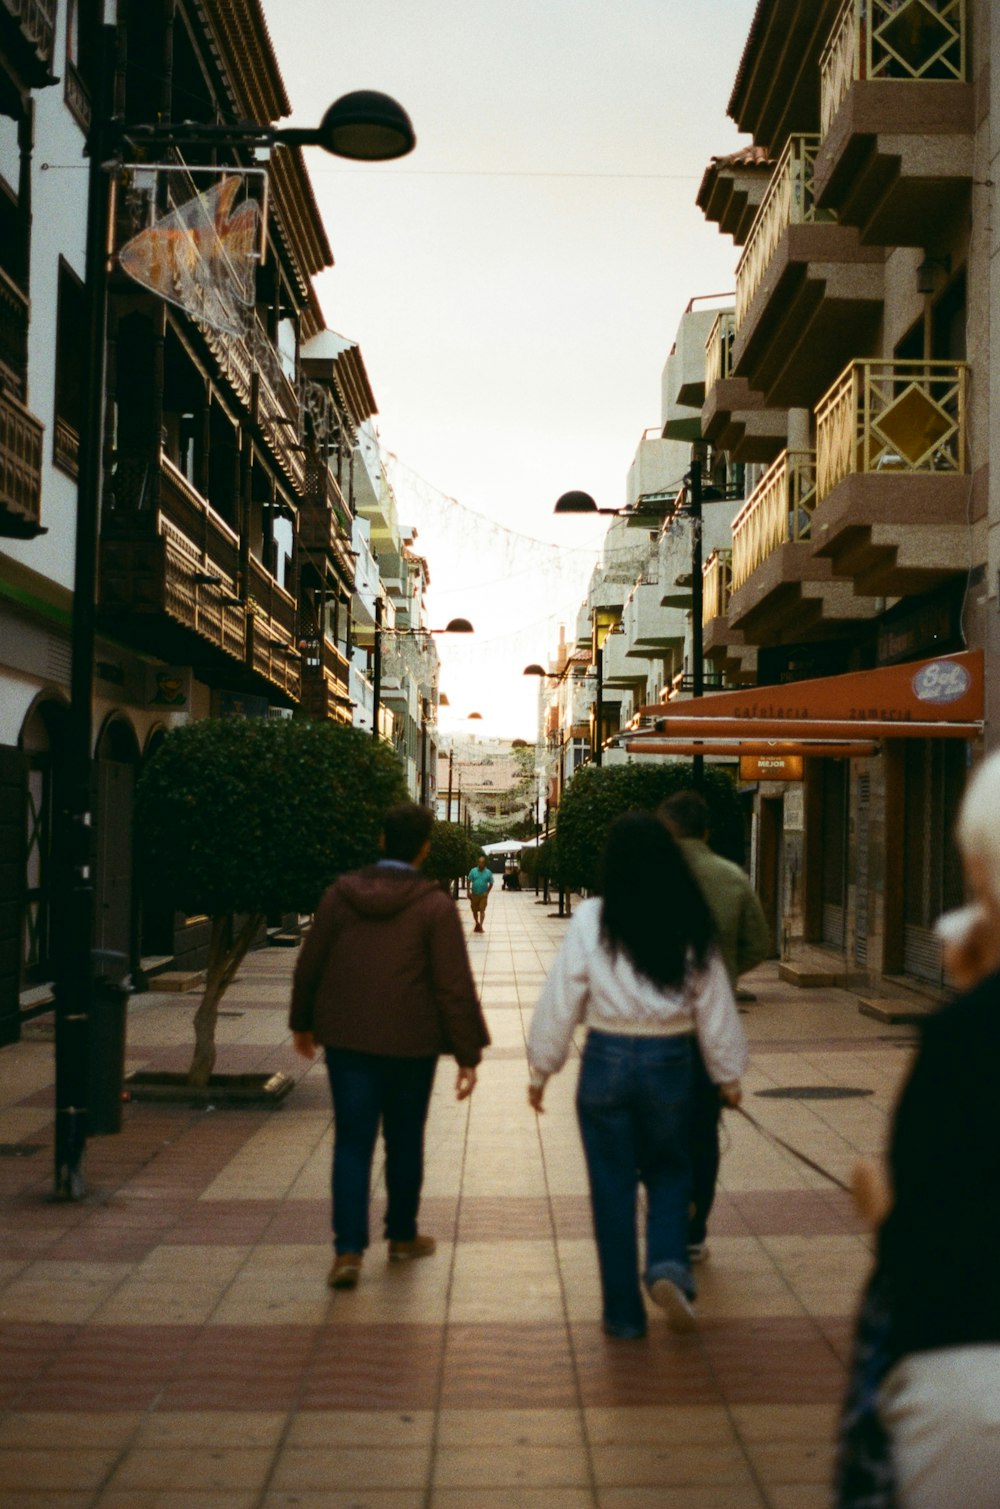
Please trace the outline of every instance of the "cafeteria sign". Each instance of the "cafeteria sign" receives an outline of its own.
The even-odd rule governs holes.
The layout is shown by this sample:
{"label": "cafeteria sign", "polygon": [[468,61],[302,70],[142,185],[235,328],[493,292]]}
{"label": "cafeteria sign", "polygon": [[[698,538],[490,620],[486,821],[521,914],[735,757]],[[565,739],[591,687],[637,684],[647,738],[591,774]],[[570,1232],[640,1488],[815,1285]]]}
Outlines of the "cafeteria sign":
{"label": "cafeteria sign", "polygon": [[774,755],[744,755],[740,756],[739,775],[741,781],[750,782],[771,780],[784,781],[802,781],[804,764],[802,755],[784,754]]}

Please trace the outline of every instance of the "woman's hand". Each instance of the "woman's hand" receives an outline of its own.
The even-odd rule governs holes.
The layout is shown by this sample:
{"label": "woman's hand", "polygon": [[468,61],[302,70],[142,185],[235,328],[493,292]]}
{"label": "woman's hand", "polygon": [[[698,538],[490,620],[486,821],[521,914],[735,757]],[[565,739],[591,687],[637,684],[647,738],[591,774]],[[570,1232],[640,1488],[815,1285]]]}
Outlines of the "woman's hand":
{"label": "woman's hand", "polygon": [[851,1191],[856,1210],[866,1225],[875,1230],[881,1224],[892,1206],[892,1191],[884,1166],[870,1159],[861,1159],[854,1164],[851,1176]]}
{"label": "woman's hand", "polygon": [[472,1067],[459,1067],[456,1082],[456,1100],[461,1101],[471,1096],[477,1082],[477,1070]]}
{"label": "woman's hand", "polygon": [[545,1086],[529,1084],[527,1093],[529,1106],[538,1114],[542,1114],[544,1110],[543,1101]]}
{"label": "woman's hand", "polygon": [[742,1100],[742,1087],[739,1079],[731,1082],[727,1082],[718,1086],[719,1096],[724,1105],[733,1109],[738,1108]]}
{"label": "woman's hand", "polygon": [[310,1061],[315,1059],[317,1052],[317,1045],[311,1031],[296,1031],[292,1033],[293,1046],[297,1054]]}

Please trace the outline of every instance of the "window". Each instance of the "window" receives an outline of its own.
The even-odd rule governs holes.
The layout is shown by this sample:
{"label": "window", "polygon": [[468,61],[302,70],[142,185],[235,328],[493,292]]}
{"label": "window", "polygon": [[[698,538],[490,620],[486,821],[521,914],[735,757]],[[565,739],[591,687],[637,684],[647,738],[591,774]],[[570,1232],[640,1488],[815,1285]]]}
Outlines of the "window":
{"label": "window", "polygon": [[97,84],[103,0],[69,0],[67,19],[67,58],[65,96],[68,106],[83,128],[89,129],[91,106]]}

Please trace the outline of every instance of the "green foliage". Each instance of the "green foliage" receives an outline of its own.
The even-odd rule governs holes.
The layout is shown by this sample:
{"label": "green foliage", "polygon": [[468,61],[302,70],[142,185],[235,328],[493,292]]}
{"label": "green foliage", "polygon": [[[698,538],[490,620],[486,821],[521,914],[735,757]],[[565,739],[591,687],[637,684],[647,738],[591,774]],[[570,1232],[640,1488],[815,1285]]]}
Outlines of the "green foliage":
{"label": "green foliage", "polygon": [[436,821],[432,831],[430,853],[421,872],[432,879],[447,882],[466,875],[475,863],[479,851],[472,839],[461,824]]}
{"label": "green foliage", "polygon": [[559,866],[560,854],[556,836],[554,833],[537,848],[537,863],[539,877],[557,885],[561,882]]}
{"label": "green foliage", "polygon": [[171,731],[144,771],[137,788],[136,824],[148,882],[180,910],[212,914],[311,912],[324,888],[340,873],[376,858],[378,834],[385,811],[406,796],[401,768],[393,752],[358,729],[328,722],[231,718],[200,720]]}
{"label": "green foliage", "polygon": [[[578,770],[564,792],[558,815],[559,857],[564,869],[563,883],[592,890],[596,887],[600,859],[609,827],[614,819],[629,810],[654,810],[663,799],[677,791],[692,788],[691,766],[687,761],[668,764],[635,763],[600,767],[585,765]],[[740,863],[743,857],[743,815],[734,782],[724,769],[705,767],[702,789],[711,814],[710,842],[714,850]]]}

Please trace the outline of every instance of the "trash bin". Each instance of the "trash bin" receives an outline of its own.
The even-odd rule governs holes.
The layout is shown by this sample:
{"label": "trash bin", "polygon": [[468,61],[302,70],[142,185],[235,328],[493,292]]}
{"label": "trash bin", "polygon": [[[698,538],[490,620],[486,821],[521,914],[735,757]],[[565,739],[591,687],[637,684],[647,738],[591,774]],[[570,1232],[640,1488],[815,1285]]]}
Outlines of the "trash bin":
{"label": "trash bin", "polygon": [[93,1005],[89,1026],[88,1105],[87,1135],[118,1134],[122,1125],[122,1097],[124,1081],[127,1001],[132,988],[128,972],[128,957],[118,951],[94,950],[92,955],[94,972]]}

